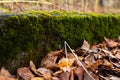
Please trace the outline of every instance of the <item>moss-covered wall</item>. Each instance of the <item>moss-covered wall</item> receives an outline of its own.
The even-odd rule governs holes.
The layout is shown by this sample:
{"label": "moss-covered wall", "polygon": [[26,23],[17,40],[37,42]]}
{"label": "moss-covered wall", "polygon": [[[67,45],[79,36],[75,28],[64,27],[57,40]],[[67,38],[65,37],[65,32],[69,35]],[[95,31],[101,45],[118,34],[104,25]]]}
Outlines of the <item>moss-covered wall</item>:
{"label": "moss-covered wall", "polygon": [[4,20],[5,24],[3,27],[0,27],[0,66],[4,65],[3,64],[7,67],[13,70],[17,67],[19,66],[19,67],[23,66],[28,65],[29,60],[33,60],[38,64],[43,56],[48,52],[59,48],[59,45],[63,46],[63,42],[66,41],[68,42],[70,46],[74,49],[79,46],[80,46],[84,38],[85,39],[89,41],[89,43],[97,43],[102,41],[104,37],[113,38],[119,37],[117,36],[120,35],[120,15],[112,15],[94,14],[90,14],[71,12],[64,12],[55,11],[51,12],[33,12],[25,13],[10,17]]}

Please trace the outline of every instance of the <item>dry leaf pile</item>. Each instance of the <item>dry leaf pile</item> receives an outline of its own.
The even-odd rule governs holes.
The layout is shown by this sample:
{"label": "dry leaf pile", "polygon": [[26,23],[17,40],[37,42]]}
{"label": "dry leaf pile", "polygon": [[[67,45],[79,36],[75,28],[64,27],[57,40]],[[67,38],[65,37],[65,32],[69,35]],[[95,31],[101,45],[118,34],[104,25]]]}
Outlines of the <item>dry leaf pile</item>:
{"label": "dry leaf pile", "polygon": [[[115,41],[105,38],[104,39],[103,43],[96,45],[91,45],[85,40],[84,39],[83,45],[75,50],[72,50],[69,45],[65,42],[66,43],[65,48],[65,50],[60,50],[48,53],[42,60],[40,64],[40,68],[39,68],[36,69],[35,63],[34,65],[33,61],[30,61],[30,66],[28,67],[17,68],[17,76],[16,78],[9,73],[5,68],[2,68],[0,72],[0,80],[120,80],[120,39],[114,40]],[[71,50],[68,53],[66,46]]]}

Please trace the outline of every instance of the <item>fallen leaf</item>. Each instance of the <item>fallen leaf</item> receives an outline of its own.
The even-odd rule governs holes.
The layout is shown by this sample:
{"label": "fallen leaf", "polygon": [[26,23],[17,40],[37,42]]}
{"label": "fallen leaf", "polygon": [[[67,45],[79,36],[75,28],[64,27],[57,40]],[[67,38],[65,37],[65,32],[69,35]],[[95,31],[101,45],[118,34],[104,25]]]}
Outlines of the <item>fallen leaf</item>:
{"label": "fallen leaf", "polygon": [[101,62],[101,60],[97,60],[96,62],[92,64],[89,68],[90,70],[95,71],[97,69]]}
{"label": "fallen leaf", "polygon": [[60,80],[69,80],[70,76],[70,72],[63,72],[59,74],[58,77]]}
{"label": "fallen leaf", "polygon": [[53,73],[53,72],[45,68],[38,68],[37,71],[41,74],[42,74],[44,78],[49,80],[52,76],[51,74]]}
{"label": "fallen leaf", "polygon": [[13,77],[8,70],[7,70],[3,67],[2,66],[0,73],[1,76],[7,77],[11,77],[12,78]]}
{"label": "fallen leaf", "polygon": [[104,38],[104,39],[109,47],[113,48],[114,47],[118,46],[118,43],[112,40],[108,39],[105,37]]}
{"label": "fallen leaf", "polygon": [[58,50],[60,51],[56,51],[48,53],[41,61],[40,67],[49,68],[50,69],[54,66],[56,66],[56,62],[60,60],[58,59],[61,59],[64,55],[63,50]]}
{"label": "fallen leaf", "polygon": [[19,77],[25,80],[31,80],[34,76],[30,70],[29,68],[25,67],[21,68],[19,68],[17,69],[17,73]]}
{"label": "fallen leaf", "polygon": [[115,55],[116,58],[120,60],[120,51],[117,51]]}
{"label": "fallen leaf", "polygon": [[74,75],[77,75],[78,80],[84,80],[84,71],[82,67],[77,67],[72,71],[74,71]]}
{"label": "fallen leaf", "polygon": [[74,74],[73,69],[70,74],[70,80],[74,80]]}
{"label": "fallen leaf", "polygon": [[3,67],[2,67],[0,71],[0,80],[18,80],[14,78],[13,75],[9,74],[11,73]]}
{"label": "fallen leaf", "polygon": [[115,58],[115,57],[110,51],[103,49],[102,50],[104,53],[105,54],[111,57],[111,58]]}
{"label": "fallen leaf", "polygon": [[109,69],[112,68],[112,64],[108,61],[109,60],[103,59],[103,64],[101,64],[105,66]]}
{"label": "fallen leaf", "polygon": [[81,49],[88,51],[89,51],[90,47],[90,44],[85,40],[84,39],[83,46],[82,44]]}
{"label": "fallen leaf", "polygon": [[38,76],[42,76],[43,75],[39,73],[36,68],[34,63],[32,62],[34,61],[30,61],[30,68],[34,74]]}

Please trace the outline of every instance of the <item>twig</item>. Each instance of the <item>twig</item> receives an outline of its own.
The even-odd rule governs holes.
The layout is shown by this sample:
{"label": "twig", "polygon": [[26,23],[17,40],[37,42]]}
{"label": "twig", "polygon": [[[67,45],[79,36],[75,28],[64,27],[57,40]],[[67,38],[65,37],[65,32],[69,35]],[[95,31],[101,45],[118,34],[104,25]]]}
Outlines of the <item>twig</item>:
{"label": "twig", "polygon": [[79,67],[80,65],[91,78],[93,80],[95,80],[90,74],[87,70],[82,63],[78,58],[76,54],[74,52],[70,47],[66,41],[65,42],[65,43],[68,47],[76,59],[78,64],[79,64]]}
{"label": "twig", "polygon": [[65,51],[66,58],[67,68],[68,66],[68,58],[66,45],[66,41],[64,41]]}

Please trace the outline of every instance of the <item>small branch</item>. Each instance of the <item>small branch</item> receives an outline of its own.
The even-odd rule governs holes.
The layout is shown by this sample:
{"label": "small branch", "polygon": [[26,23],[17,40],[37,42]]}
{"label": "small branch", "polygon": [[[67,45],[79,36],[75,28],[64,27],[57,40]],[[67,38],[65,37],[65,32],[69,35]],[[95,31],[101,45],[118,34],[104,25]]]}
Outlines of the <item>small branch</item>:
{"label": "small branch", "polygon": [[78,58],[76,54],[74,52],[70,47],[66,41],[65,42],[66,44],[72,53],[75,57],[77,61],[77,62],[79,65],[80,66],[84,69],[86,73],[90,76],[92,80],[95,80],[90,74],[87,70],[82,63]]}

